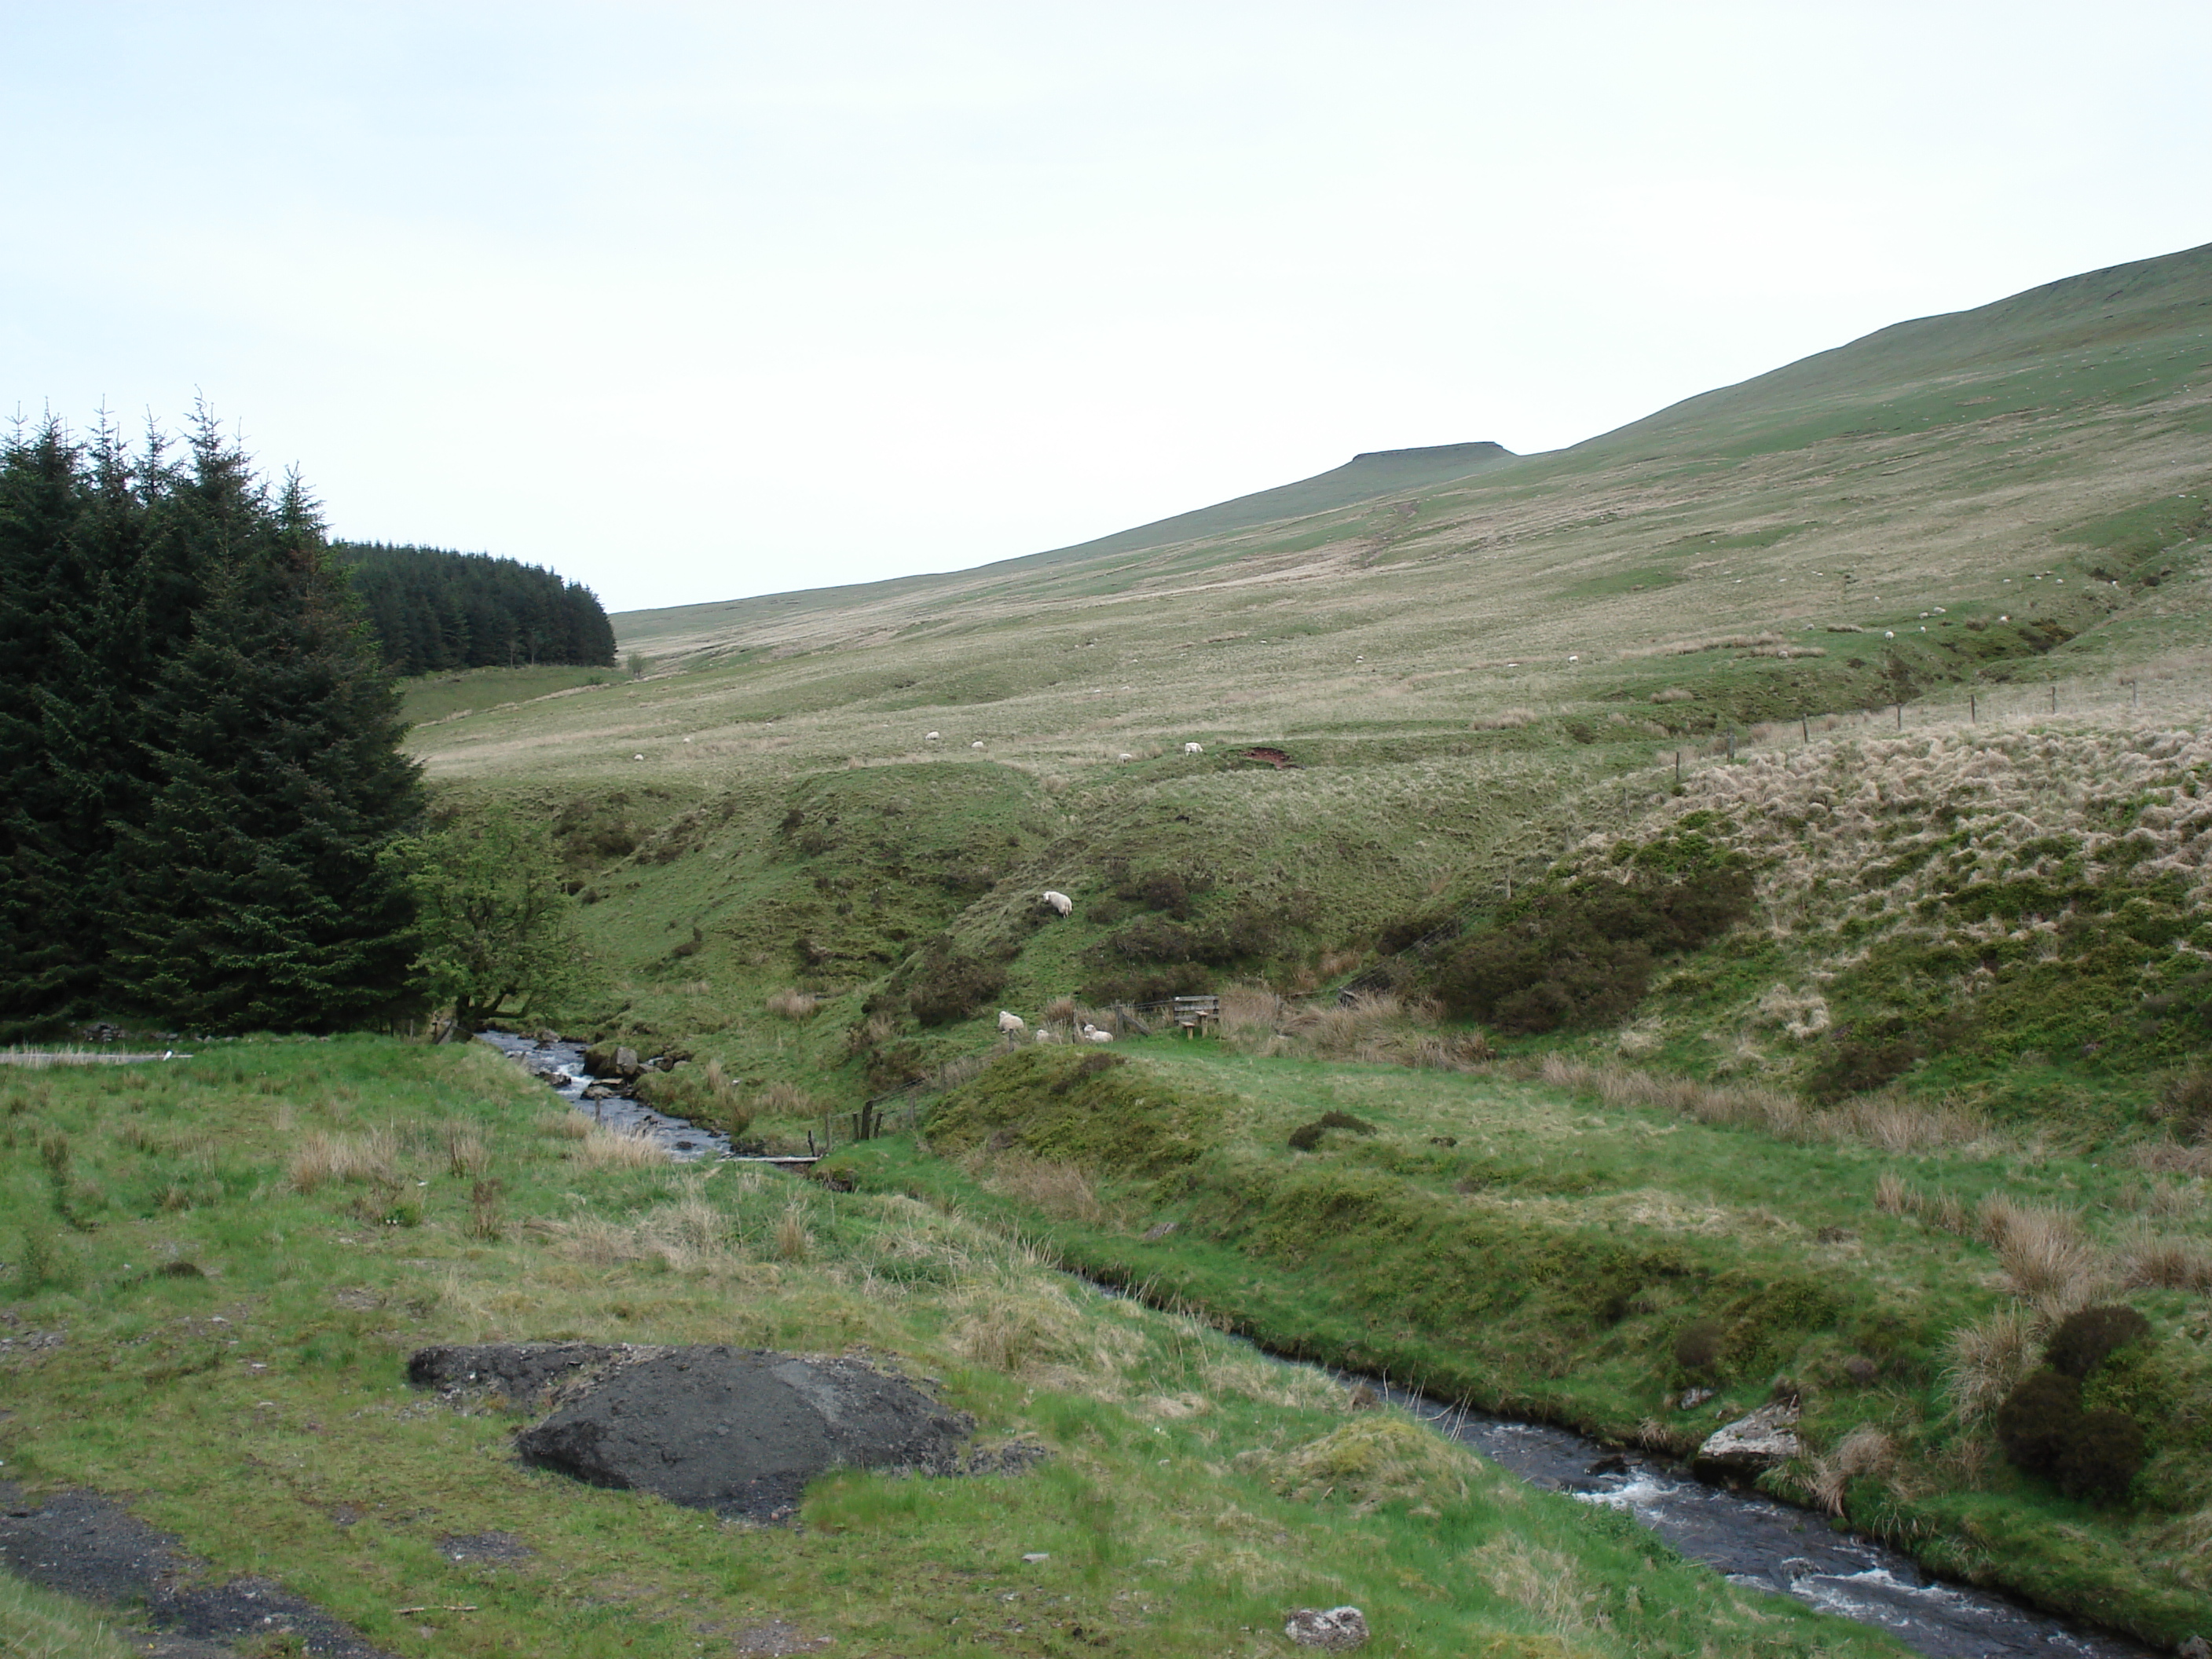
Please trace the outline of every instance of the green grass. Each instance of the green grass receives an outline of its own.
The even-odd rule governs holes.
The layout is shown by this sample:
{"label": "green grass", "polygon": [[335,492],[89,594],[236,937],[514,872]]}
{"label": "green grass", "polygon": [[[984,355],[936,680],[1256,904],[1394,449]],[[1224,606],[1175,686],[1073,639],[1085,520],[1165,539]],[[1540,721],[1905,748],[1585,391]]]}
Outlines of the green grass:
{"label": "green grass", "polygon": [[[2190,1538],[2212,1466],[2212,1430],[2201,1412],[2212,1370],[2201,1298],[2173,1290],[2129,1292],[2160,1334],[2138,1401],[2157,1453],[2130,1507],[2079,1504],[2006,1468],[1981,1420],[1960,1417],[1943,1388],[1951,1334],[2007,1306],[1994,1250],[1876,1204],[1884,1175],[1954,1200],[1967,1216],[1994,1199],[2067,1211],[2108,1249],[2118,1248],[2163,1183],[2106,1154],[2069,1157],[1993,1136],[1900,1156],[1856,1135],[1786,1139],[1488,1075],[1472,1077],[1239,1056],[1207,1043],[1157,1042],[1133,1047],[1121,1090],[1230,1095],[1198,1159],[1147,1176],[1053,1127],[1069,1109],[1036,1077],[994,1069],[939,1106],[930,1128],[963,1163],[922,1158],[896,1141],[850,1149],[838,1161],[872,1188],[917,1192],[1041,1236],[1085,1271],[1164,1304],[1198,1308],[1277,1350],[1390,1375],[1449,1400],[1558,1421],[1606,1437],[1684,1449],[1781,1386],[1802,1393],[1811,1445],[1827,1453],[1863,1425],[1888,1435],[1898,1450],[1891,1477],[1855,1480],[1844,1498],[1851,1519],[1911,1549],[1934,1567],[2174,1643],[2212,1623],[2211,1560]],[[1328,1135],[1314,1154],[1290,1151],[1288,1131],[1325,1101],[1379,1127],[1376,1136]],[[1714,1371],[1686,1374],[1674,1357],[1680,1332],[1708,1319],[1723,1333]],[[1030,1159],[1084,1162],[1096,1199],[1072,1205],[1068,1182],[1041,1182]],[[2208,1239],[2202,1194],[2190,1188],[2179,1233]],[[1717,1386],[1718,1398],[1690,1413],[1673,1403],[1693,1381]],[[1004,1170],[974,1151],[983,1125],[999,1125]],[[1796,1469],[1779,1489],[1803,1498],[1809,1471]],[[1032,1129],[1016,1110],[1024,1090],[1042,1115]]]}
{"label": "green grass", "polygon": [[617,669],[551,665],[501,669],[489,668],[422,675],[404,682],[404,714],[410,723],[418,725],[465,717],[474,713],[539,698],[554,693],[617,684],[623,678]]}
{"label": "green grass", "polygon": [[[790,1176],[592,1166],[539,1087],[493,1055],[360,1039],[224,1043],[159,1069],[62,1068],[0,1085],[0,1237],[8,1312],[66,1340],[13,1364],[0,1453],[31,1492],[85,1485],[117,1493],[222,1574],[271,1575],[398,1654],[693,1655],[702,1635],[779,1619],[851,1651],[1266,1653],[1288,1607],[1356,1601],[1394,1651],[1698,1655],[1722,1632],[1737,1653],[1806,1656],[1895,1652],[1883,1637],[1729,1587],[1608,1513],[1528,1489],[1441,1442],[1360,1430],[1333,1385],[1269,1364],[1200,1323],[1085,1291],[986,1228],[897,1194],[833,1194]],[[1030,1476],[964,1480],[837,1474],[809,1492],[804,1529],[736,1528],[642,1495],[585,1487],[521,1468],[507,1443],[517,1419],[491,1408],[453,1409],[404,1386],[405,1355],[428,1342],[535,1338],[737,1344],[872,1353],[929,1377],[994,1440],[1028,1437],[1051,1453]],[[95,1651],[87,1615],[9,1585],[0,1589],[0,1632],[61,1652]],[[294,1161],[318,1136],[380,1137],[381,1176],[310,1182]],[[495,1530],[520,1533],[534,1553],[499,1567],[450,1560],[441,1537]],[[73,1186],[64,1223],[42,1146],[66,1138]],[[495,1237],[476,1222],[475,1182],[501,1182]],[[55,1238],[34,1285],[22,1273],[28,1233]],[[1334,1497],[1301,1474],[1324,1462],[1347,1475]],[[777,1242],[794,1214],[807,1239],[802,1256]]]}

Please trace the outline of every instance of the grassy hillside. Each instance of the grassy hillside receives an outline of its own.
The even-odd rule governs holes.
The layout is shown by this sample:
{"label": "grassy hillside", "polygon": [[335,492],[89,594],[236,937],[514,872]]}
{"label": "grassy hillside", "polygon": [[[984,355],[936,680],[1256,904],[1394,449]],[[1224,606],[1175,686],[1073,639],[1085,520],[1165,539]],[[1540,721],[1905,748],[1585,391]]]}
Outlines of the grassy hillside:
{"label": "grassy hillside", "polygon": [[[1936,1568],[2177,1645],[2212,1622],[2212,1561],[2201,1501],[2212,1472],[2205,1291],[2212,1286],[2212,1233],[2198,1158],[2182,1164],[2057,1154],[1964,1113],[1887,1103],[1813,1111],[1758,1089],[1671,1089],[1629,1072],[1565,1064],[1452,1073],[1267,1054],[1268,1023],[1245,1013],[1220,1043],[1158,1039],[1098,1056],[1037,1048],[1002,1059],[934,1108],[926,1158],[902,1142],[867,1142],[836,1161],[871,1188],[909,1191],[1042,1235],[1087,1271],[1167,1304],[1203,1307],[1273,1346],[1389,1376],[1486,1409],[1559,1421],[1617,1440],[1686,1454],[1721,1423],[1784,1395],[1801,1401],[1808,1455],[1769,1477],[1770,1489],[1905,1544]],[[2066,1494],[2009,1465],[1996,1437],[1996,1407],[2041,1354],[2036,1334],[2075,1307],[2118,1297],[2146,1314],[2152,1334],[2091,1374],[2091,1401],[2114,1401],[2147,1429],[2150,1455],[2126,1502]],[[1340,1029],[1334,1051],[1357,1053],[1364,1034]],[[1330,1112],[1343,1127],[1297,1134]]]}
{"label": "grassy hillside", "polygon": [[[988,1229],[899,1195],[840,1194],[789,1176],[676,1169],[590,1127],[493,1054],[355,1040],[223,1043],[165,1066],[20,1073],[0,1083],[0,1224],[7,1386],[0,1455],[27,1510],[52,1491],[87,1486],[120,1495],[221,1577],[274,1578],[396,1655],[686,1656],[781,1634],[785,1650],[1209,1655],[1279,1653],[1285,1608],[1356,1601],[1392,1651],[1530,1656],[1701,1655],[1718,1633],[1747,1656],[1873,1656],[1897,1651],[1883,1638],[1728,1585],[1607,1512],[1528,1489],[1391,1413],[1359,1413],[1324,1379],[1275,1367],[1201,1323],[1085,1292]],[[872,1356],[975,1416],[982,1444],[1026,1443],[1046,1456],[1025,1475],[932,1479],[839,1473],[811,1486],[799,1528],[757,1527],[522,1468],[509,1442],[521,1419],[494,1401],[455,1407],[405,1385],[407,1353],[431,1342],[520,1339],[725,1343]],[[0,1647],[33,1654],[123,1653],[117,1622],[0,1577]],[[255,1652],[299,1652],[296,1638],[269,1634]]]}
{"label": "grassy hillside", "polygon": [[[957,1097],[929,1145],[854,1155],[883,1203],[904,1192],[999,1231],[1044,1229],[1087,1265],[1158,1282],[1287,1346],[1422,1372],[1448,1389],[1670,1445],[1710,1420],[1676,1418],[1686,1328],[1713,1320],[1721,1411],[1789,1382],[1807,1398],[1809,1460],[1781,1484],[1960,1569],[2170,1638],[2208,1622],[2201,1365],[2212,1042],[2197,842],[2206,770],[2204,549],[2212,477],[2212,253],[2200,249],[1889,330],[1565,451],[1291,501],[984,569],[659,615],[623,635],[659,664],[646,678],[526,701],[457,688],[412,742],[447,800],[514,799],[547,823],[571,872],[602,988],[538,1018],[680,1044],[723,1064],[773,1144],[879,1091],[994,1051],[1000,1007],[1064,1030],[1085,1013],[1140,1041],[1115,1006],[1212,987],[1240,1009],[1231,1036],[1143,1057],[1212,1104],[1218,1131],[1174,1169],[1126,1170],[1050,1138],[1012,1159],[957,1134]],[[2125,1408],[2156,1443],[2124,1495],[2074,1498],[1995,1451],[1989,1410],[2071,1311],[2103,1297],[2137,1306],[2156,1336]],[[1335,1108],[1377,1129],[1291,1152],[1287,1130]],[[683,1306],[636,1304],[641,1333],[692,1328]],[[1484,1283],[1492,1258],[1520,1263],[1527,1296]],[[1348,981],[1397,999],[1332,1012]],[[1812,1270],[1821,1294],[1758,1312]],[[856,1278],[892,1247],[854,1236]]]}

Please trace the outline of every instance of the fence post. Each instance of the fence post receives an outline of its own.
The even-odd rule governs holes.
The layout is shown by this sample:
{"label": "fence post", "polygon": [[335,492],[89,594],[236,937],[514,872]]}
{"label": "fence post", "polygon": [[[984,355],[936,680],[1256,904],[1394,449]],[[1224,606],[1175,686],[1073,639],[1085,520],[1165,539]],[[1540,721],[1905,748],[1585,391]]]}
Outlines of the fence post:
{"label": "fence post", "polygon": [[1681,780],[1681,751],[1678,749],[1674,755],[1674,781],[1678,786]]}
{"label": "fence post", "polygon": [[2049,688],[2050,707],[2050,712],[2055,715],[2056,708],[2056,688],[2055,683]]}
{"label": "fence post", "polygon": [[1977,699],[1974,694],[1970,693],[1970,721],[1978,721],[1978,705]]}
{"label": "fence post", "polygon": [[1727,735],[1727,757],[1731,763],[1735,757],[1736,744],[1736,732],[1731,727]]}
{"label": "fence post", "polygon": [[1900,700],[1895,706],[1896,729],[1902,731],[1902,704]]}
{"label": "fence post", "polygon": [[1801,714],[1801,739],[1809,744],[1809,726],[1808,717]]}

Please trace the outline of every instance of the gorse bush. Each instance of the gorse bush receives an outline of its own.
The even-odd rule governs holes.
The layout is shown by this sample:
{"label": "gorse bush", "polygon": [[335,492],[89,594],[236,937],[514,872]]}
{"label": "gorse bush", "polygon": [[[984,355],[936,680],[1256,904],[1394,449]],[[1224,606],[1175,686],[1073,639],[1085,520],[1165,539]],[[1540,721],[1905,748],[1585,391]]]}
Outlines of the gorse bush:
{"label": "gorse bush", "polygon": [[2148,1458],[2148,1437],[2134,1416],[2107,1403],[2084,1406],[2084,1388],[2119,1352],[2145,1344],[2152,1334],[2149,1323],[2137,1310],[2124,1305],[2110,1304],[2079,1310],[2060,1323],[2046,1347],[2045,1365],[2024,1378],[1998,1407],[1994,1427],[2008,1461],[2024,1471],[2051,1480],[2069,1496],[2111,1502],[2124,1497]]}
{"label": "gorse bush", "polygon": [[1609,1024],[1624,1018],[1645,994],[1657,958],[1700,946],[1748,915],[1753,890],[1752,872],[1742,860],[1724,854],[1693,831],[1678,831],[1645,846],[1620,843],[1612,872],[1581,876],[1539,887],[1507,907],[1445,959],[1435,979],[1437,992],[1452,1012],[1488,1022],[1508,1032],[1534,1033]]}
{"label": "gorse bush", "polygon": [[1288,1136],[1288,1145],[1294,1151],[1309,1152],[1317,1149],[1328,1131],[1337,1130],[1363,1136],[1371,1136],[1376,1133],[1376,1126],[1350,1114],[1333,1109],[1316,1119],[1297,1127]]}
{"label": "gorse bush", "polygon": [[2083,1379],[2121,1348],[2148,1340],[2153,1332],[2149,1322],[2136,1309],[2123,1304],[2105,1304],[2081,1309],[2066,1317],[2054,1331],[2046,1346],[2045,1362],[2052,1370],[2077,1380]]}

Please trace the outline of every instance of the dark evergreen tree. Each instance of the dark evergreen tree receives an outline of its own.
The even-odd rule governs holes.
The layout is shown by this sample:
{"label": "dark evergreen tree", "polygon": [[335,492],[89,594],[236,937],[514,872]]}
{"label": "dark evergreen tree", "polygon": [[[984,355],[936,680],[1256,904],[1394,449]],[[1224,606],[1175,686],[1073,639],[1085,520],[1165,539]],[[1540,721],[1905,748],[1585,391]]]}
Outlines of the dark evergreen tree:
{"label": "dark evergreen tree", "polygon": [[403,879],[379,854],[420,814],[417,768],[400,755],[398,700],[346,583],[328,556],[313,506],[295,478],[272,503],[240,454],[204,420],[192,434],[191,466],[151,503],[149,547],[206,550],[215,567],[188,641],[164,663],[147,704],[143,751],[152,763],[152,785],[141,810],[118,826],[108,934],[109,984],[126,1000],[167,1020],[204,1029],[331,1029],[386,1017],[406,998],[413,947],[411,902]]}
{"label": "dark evergreen tree", "polygon": [[361,596],[387,665],[403,676],[454,669],[539,663],[611,666],[615,647],[612,628],[595,595],[580,583],[566,582],[553,572],[514,560],[428,548],[340,542],[332,546]]}

